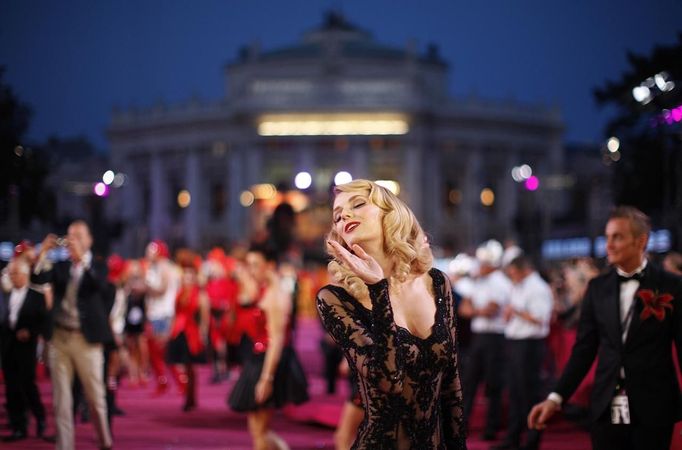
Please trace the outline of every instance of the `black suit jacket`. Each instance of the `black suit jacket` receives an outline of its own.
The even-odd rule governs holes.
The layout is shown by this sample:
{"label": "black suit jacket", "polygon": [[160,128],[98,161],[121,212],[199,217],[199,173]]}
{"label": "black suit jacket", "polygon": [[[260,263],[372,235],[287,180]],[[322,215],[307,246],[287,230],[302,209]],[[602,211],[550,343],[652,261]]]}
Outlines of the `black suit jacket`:
{"label": "black suit jacket", "polygon": [[[35,360],[35,351],[39,335],[44,335],[45,327],[47,320],[47,313],[44,295],[36,290],[29,288],[23,303],[19,311],[14,329],[10,329],[9,318],[9,303],[10,293],[5,294],[4,300],[7,306],[7,310],[0,325],[1,332],[3,337],[2,342],[2,350],[4,355],[8,351],[11,346],[25,348],[28,356],[32,356]],[[16,340],[16,332],[21,329],[28,329],[30,334],[30,339],[25,342]]]}
{"label": "black suit jacket", "polygon": [[[90,268],[84,270],[78,286],[77,297],[77,305],[81,326],[81,331],[88,342],[93,343],[107,343],[113,341],[113,336],[111,331],[108,317],[114,301],[115,288],[107,279],[107,269],[106,264],[93,258]],[[57,262],[50,271],[46,271],[32,275],[32,282],[37,283],[51,283],[54,294],[54,302],[46,328],[45,333],[46,339],[51,339],[55,322],[55,317],[61,306],[71,274],[71,261]]]}
{"label": "black suit jacket", "polygon": [[671,343],[675,343],[678,358],[682,363],[682,278],[677,277],[649,263],[637,291],[648,288],[660,294],[667,293],[673,295],[672,310],[665,309],[665,317],[661,322],[652,316],[643,321],[640,316],[644,307],[643,302],[636,295],[634,313],[626,341],[622,343],[622,327],[620,319],[620,286],[616,270],[612,269],[589,283],[582,305],[577,337],[571,356],[555,390],[566,400],[572,395],[592,365],[595,355],[599,357],[590,406],[591,418],[596,421],[610,406],[621,367],[625,370],[625,387],[628,395],[632,424],[666,425],[681,419],[680,412],[682,400],[674,366]]}

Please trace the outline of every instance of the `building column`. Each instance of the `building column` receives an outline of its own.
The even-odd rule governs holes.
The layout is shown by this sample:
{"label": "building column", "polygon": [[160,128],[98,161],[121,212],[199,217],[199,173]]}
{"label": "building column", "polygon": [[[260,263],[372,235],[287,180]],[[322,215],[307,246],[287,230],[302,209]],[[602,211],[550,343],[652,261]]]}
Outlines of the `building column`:
{"label": "building column", "polygon": [[168,191],[167,186],[164,180],[164,171],[162,166],[161,157],[158,151],[153,151],[150,160],[150,202],[149,229],[150,239],[160,239],[165,237],[167,222],[167,211]]}
{"label": "building column", "polygon": [[350,167],[349,169],[354,179],[367,179],[370,177],[369,168],[368,148],[366,139],[361,141],[350,143]]}
{"label": "building column", "polygon": [[419,221],[421,222],[427,219],[422,216],[424,210],[422,206],[425,199],[422,190],[422,172],[426,172],[427,168],[421,164],[423,160],[422,155],[422,148],[417,145],[411,145],[407,144],[403,151],[402,179],[401,196],[409,206]]}
{"label": "building column", "polygon": [[481,207],[480,200],[480,194],[482,187],[480,179],[480,170],[482,163],[482,156],[483,148],[475,145],[468,153],[464,189],[464,211],[468,211],[466,223],[467,227],[468,242],[473,245],[477,245],[481,242],[483,233],[480,212]]}
{"label": "building column", "polygon": [[190,149],[186,155],[185,178],[185,188],[189,191],[191,200],[184,213],[184,235],[185,241],[189,247],[196,250],[200,249],[200,237],[199,222],[202,209],[200,204],[203,198],[203,194],[201,190],[199,167],[199,149]]}
{"label": "building column", "polygon": [[240,148],[233,144],[230,148],[227,160],[228,200],[228,207],[227,230],[228,238],[232,241],[244,238],[244,231],[246,228],[247,209],[241,205],[240,198],[241,193],[249,187],[243,172],[244,164],[244,159]]}
{"label": "building column", "polygon": [[120,190],[122,195],[119,203],[122,211],[122,221],[126,230],[121,239],[121,248],[117,250],[124,256],[132,257],[138,249],[136,247],[141,228],[145,228],[146,211],[142,211],[141,205],[143,193],[142,191],[143,187],[138,178],[137,173],[134,169],[134,164],[127,158],[122,164],[122,172],[126,174],[126,179],[125,183]]}

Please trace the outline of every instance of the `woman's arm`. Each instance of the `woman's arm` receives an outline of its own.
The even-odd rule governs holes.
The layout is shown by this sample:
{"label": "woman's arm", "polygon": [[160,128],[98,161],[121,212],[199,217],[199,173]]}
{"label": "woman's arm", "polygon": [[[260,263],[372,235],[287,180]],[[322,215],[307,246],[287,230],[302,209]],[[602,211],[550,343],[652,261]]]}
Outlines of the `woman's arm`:
{"label": "woman's arm", "polygon": [[286,338],[286,330],[291,308],[291,297],[283,291],[278,280],[272,280],[261,306],[265,310],[267,324],[268,336],[268,344],[262,369],[259,380],[256,386],[255,399],[257,403],[261,403],[267,400],[272,392],[272,388],[276,372],[283,350]]}
{"label": "woman's arm", "polygon": [[439,274],[443,279],[442,292],[438,293],[447,307],[446,323],[450,334],[450,341],[452,345],[452,359],[443,377],[441,385],[440,402],[443,420],[443,432],[447,449],[466,449],[466,434],[463,415],[463,398],[458,363],[458,346],[455,304],[450,283],[447,277],[443,273]]}
{"label": "woman's arm", "polygon": [[324,327],[337,344],[342,348],[349,363],[354,365],[359,375],[384,392],[389,393],[398,393],[402,391],[403,374],[402,363],[397,357],[398,339],[397,331],[392,312],[388,292],[388,283],[385,279],[368,286],[372,304],[371,325],[367,326],[361,321],[355,306],[351,306],[341,300],[332,290],[324,288],[317,294],[317,305]]}

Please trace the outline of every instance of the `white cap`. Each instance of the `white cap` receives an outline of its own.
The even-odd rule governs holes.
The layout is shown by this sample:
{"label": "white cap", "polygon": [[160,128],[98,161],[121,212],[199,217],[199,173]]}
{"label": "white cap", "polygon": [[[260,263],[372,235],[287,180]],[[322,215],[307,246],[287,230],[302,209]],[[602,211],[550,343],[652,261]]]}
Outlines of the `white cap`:
{"label": "white cap", "polygon": [[508,266],[514,259],[523,254],[523,252],[521,248],[515,245],[512,245],[504,250],[501,262],[503,267]]}
{"label": "white cap", "polygon": [[465,253],[459,253],[455,258],[451,260],[448,266],[448,270],[451,274],[460,275],[471,275],[472,270],[474,269],[477,264],[476,260],[470,256]]}
{"label": "white cap", "polygon": [[476,257],[479,262],[493,267],[500,267],[504,249],[501,243],[492,239],[480,244],[476,251]]}

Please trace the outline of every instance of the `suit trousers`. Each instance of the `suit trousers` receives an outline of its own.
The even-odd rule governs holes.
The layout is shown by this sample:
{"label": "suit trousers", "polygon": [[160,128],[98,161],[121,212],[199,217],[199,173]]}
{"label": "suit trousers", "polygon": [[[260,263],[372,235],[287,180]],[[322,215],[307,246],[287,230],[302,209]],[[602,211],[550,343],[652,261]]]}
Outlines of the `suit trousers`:
{"label": "suit trousers", "polygon": [[5,390],[11,430],[26,432],[27,426],[26,408],[29,407],[37,421],[45,421],[45,411],[36,382],[36,371],[37,359],[36,352],[37,344],[35,339],[28,342],[21,342],[11,336],[5,344],[2,354],[3,362],[3,370],[6,382]]}
{"label": "suit trousers", "polygon": [[73,450],[75,446],[73,416],[73,408],[72,385],[75,372],[82,383],[86,398],[92,412],[92,418],[99,440],[100,447],[111,447],[112,440],[107,419],[107,410],[103,377],[103,344],[93,344],[86,341],[82,333],[78,331],[70,331],[59,328],[55,328],[50,347],[49,356],[53,387],[54,405],[57,434],[56,450]]}
{"label": "suit trousers", "polygon": [[541,435],[539,431],[527,429],[527,417],[533,405],[541,399],[542,388],[540,377],[541,368],[545,353],[545,339],[508,339],[507,345],[509,384],[509,420],[506,441],[518,446],[523,432],[527,430],[527,440],[525,447],[534,449],[538,448]]}
{"label": "suit trousers", "polygon": [[473,333],[469,350],[465,362],[462,366],[463,370],[463,379],[464,415],[467,421],[472,413],[476,391],[481,381],[485,382],[485,394],[488,401],[484,433],[493,434],[499,429],[501,421],[501,398],[504,381],[503,376],[505,372],[505,360],[504,356],[505,342],[504,334],[498,333]]}

